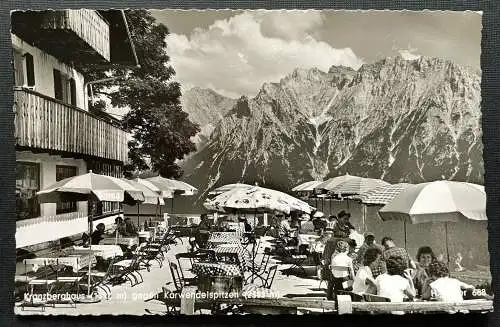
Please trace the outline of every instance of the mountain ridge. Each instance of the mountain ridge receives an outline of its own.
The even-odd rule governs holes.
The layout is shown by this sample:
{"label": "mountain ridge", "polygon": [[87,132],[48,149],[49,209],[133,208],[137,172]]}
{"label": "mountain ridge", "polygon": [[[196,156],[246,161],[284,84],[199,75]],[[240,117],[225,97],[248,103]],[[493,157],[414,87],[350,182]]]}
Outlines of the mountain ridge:
{"label": "mountain ridge", "polygon": [[347,172],[367,177],[383,178],[391,182],[419,182],[440,178],[479,182],[483,181],[480,98],[480,74],[444,59],[423,57],[414,60],[392,57],[369,64],[364,64],[356,71],[347,67],[333,66],[326,73],[316,68],[307,69],[299,68],[286,75],[277,83],[264,83],[255,98],[241,97],[236,100],[232,108],[226,111],[214,126],[204,147],[184,162],[185,180],[199,186],[202,196],[213,187],[239,181],[271,186],[285,191],[306,180],[323,179]]}

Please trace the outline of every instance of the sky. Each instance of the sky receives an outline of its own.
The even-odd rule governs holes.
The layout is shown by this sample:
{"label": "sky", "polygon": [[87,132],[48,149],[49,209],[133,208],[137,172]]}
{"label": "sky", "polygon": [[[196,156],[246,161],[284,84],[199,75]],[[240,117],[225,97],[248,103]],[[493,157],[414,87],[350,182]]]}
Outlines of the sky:
{"label": "sky", "polygon": [[421,56],[438,57],[450,60],[460,65],[480,70],[481,13],[472,12],[388,11],[320,11],[212,10],[151,10],[157,22],[166,25],[170,32],[166,40],[171,63],[176,72],[175,79],[180,82],[184,91],[193,87],[210,88],[227,97],[238,98],[243,95],[254,97],[265,82],[277,82],[297,68],[318,68],[326,72],[333,65],[343,65],[358,69],[363,63],[372,63],[384,58],[400,55],[410,60]]}

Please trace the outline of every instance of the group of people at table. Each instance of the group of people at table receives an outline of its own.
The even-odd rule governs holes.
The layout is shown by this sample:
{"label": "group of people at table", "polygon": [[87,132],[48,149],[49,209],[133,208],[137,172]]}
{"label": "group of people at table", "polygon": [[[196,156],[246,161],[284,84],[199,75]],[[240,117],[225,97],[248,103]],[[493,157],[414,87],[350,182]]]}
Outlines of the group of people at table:
{"label": "group of people at table", "polygon": [[364,233],[364,242],[356,252],[357,245],[352,236],[356,229],[350,222],[350,213],[342,211],[336,216],[330,216],[327,220],[320,213],[313,214],[311,219],[301,222],[297,215],[290,215],[281,221],[279,229],[279,237],[290,245],[298,245],[298,232],[303,233],[313,232],[321,236],[315,242],[309,245],[309,251],[314,254],[316,249],[323,249],[322,253],[316,256],[316,261],[322,271],[322,279],[327,279],[327,299],[334,299],[335,295],[347,291],[361,295],[366,294],[377,295],[388,299],[392,302],[401,302],[415,299],[454,302],[463,301],[464,290],[474,289],[474,286],[450,277],[448,265],[437,259],[432,249],[426,245],[419,248],[416,257],[416,261],[412,260],[405,249],[397,246],[391,237],[383,237],[380,245],[376,243],[374,234],[370,232]]}

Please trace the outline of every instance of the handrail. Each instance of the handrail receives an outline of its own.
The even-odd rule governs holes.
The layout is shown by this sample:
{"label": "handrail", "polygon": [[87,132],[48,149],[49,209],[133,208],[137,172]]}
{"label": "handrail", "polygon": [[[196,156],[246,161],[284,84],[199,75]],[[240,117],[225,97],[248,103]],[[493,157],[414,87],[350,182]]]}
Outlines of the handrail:
{"label": "handrail", "polygon": [[[15,86],[13,89],[14,92],[23,92],[35,95],[46,100],[59,104],[80,112],[89,116],[93,118],[104,122],[110,124],[109,120],[104,119],[104,118],[92,113],[91,112],[78,107],[71,104],[66,103],[58,99],[56,99],[38,92],[33,90],[32,89],[21,86]],[[116,121],[116,124],[118,125],[118,121]],[[119,126],[115,126],[115,127],[119,127]]]}

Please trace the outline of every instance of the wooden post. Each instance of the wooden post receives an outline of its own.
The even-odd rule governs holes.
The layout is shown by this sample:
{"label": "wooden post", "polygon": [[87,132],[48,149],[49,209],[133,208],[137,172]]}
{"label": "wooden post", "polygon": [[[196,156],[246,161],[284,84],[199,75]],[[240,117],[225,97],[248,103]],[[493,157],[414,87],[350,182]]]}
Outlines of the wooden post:
{"label": "wooden post", "polygon": [[195,299],[196,287],[191,286],[187,286],[182,289],[181,296],[181,307],[180,305],[181,314],[188,315],[193,315],[194,313],[195,303]]}
{"label": "wooden post", "polygon": [[264,213],[263,220],[263,224],[264,226],[268,226],[268,213]]}
{"label": "wooden post", "polygon": [[338,313],[339,315],[346,314],[351,314],[352,312],[352,301],[350,296],[348,295],[338,295],[337,297],[338,309]]}

